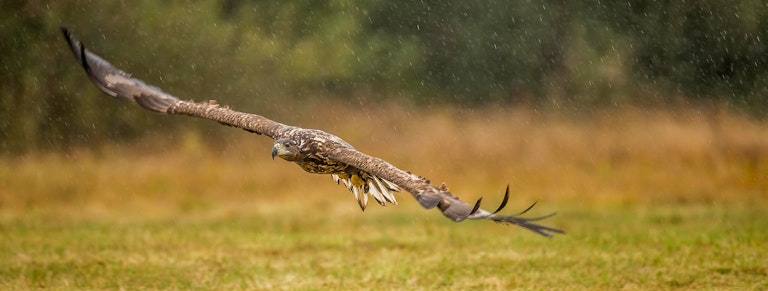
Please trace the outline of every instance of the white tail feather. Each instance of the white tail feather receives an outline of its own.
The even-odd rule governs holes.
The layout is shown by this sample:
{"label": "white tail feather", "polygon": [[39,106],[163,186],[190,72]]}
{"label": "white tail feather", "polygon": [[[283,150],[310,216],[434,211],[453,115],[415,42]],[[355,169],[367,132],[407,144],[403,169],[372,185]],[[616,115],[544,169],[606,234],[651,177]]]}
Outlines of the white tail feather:
{"label": "white tail feather", "polygon": [[352,177],[346,173],[332,174],[331,175],[335,183],[342,184],[353,193],[354,196],[362,210],[365,210],[368,202],[368,195],[372,196],[380,205],[385,206],[387,202],[396,205],[398,205],[394,192],[401,192],[400,188],[394,184],[388,181],[364,172],[360,172]]}
{"label": "white tail feather", "polygon": [[374,197],[374,198],[380,205],[385,206],[387,201],[386,200],[386,199],[380,191],[379,192],[378,186],[372,178],[368,182],[370,195]]}
{"label": "white tail feather", "polygon": [[387,202],[397,205],[396,197],[390,191],[394,192],[398,192],[400,191],[399,187],[390,187],[394,186],[386,180],[381,179],[376,176],[373,176],[373,180],[375,180],[375,184]]}

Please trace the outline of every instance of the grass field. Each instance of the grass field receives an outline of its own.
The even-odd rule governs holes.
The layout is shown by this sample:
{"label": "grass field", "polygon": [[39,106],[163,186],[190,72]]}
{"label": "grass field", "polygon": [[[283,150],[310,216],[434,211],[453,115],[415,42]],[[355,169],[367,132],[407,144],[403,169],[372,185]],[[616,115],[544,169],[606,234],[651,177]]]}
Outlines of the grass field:
{"label": "grass field", "polygon": [[[482,195],[489,208],[496,206],[507,183],[512,188],[508,214],[539,200],[533,214],[559,213],[544,223],[567,230],[568,234],[548,240],[520,228],[479,221],[452,223],[435,210],[424,211],[406,194],[399,195],[400,205],[383,208],[373,205],[362,214],[351,194],[327,177],[307,174],[291,163],[270,160],[271,140],[224,127],[215,129],[232,132],[214,145],[200,141],[207,136],[189,133],[127,145],[115,145],[66,153],[35,153],[0,160],[0,289],[126,289],[456,289],[768,289],[768,125],[731,112],[714,118],[690,109],[650,111],[628,109],[571,116],[542,114],[519,108],[465,110],[438,108],[423,112],[385,104],[381,109],[360,112],[344,106],[332,106],[323,117],[307,116],[298,125],[321,128],[341,136],[361,150],[437,182],[445,181],[454,193],[471,202]],[[181,122],[203,122],[156,115],[152,118],[176,118]]]}

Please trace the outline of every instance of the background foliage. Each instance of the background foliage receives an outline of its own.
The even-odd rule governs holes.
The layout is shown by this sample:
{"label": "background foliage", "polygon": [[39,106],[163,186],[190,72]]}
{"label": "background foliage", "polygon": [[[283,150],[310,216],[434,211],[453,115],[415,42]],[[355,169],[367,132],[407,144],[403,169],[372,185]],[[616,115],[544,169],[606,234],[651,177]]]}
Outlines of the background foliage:
{"label": "background foliage", "polygon": [[[0,0],[0,290],[82,289],[384,289],[499,290],[522,289],[768,289],[768,215],[768,129],[766,87],[766,5],[758,1],[593,1],[590,5],[565,1],[345,1],[164,0],[160,1]],[[112,100],[92,86],[66,47],[58,29],[63,23],[93,51],[142,79],[184,99],[216,99],[239,110],[261,114],[289,124],[322,129],[339,135],[362,151],[448,186],[466,202],[485,197],[484,206],[496,207],[505,184],[511,186],[508,214],[540,200],[529,215],[559,214],[543,222],[569,232],[550,241],[518,228],[478,221],[455,224],[435,210],[425,211],[403,192],[396,207],[371,206],[362,214],[350,194],[323,175],[309,175],[292,164],[269,158],[272,141],[208,121],[151,114],[133,105]]]}
{"label": "background foliage", "polygon": [[65,24],[94,51],[137,76],[183,98],[216,99],[240,109],[265,114],[281,112],[301,113],[298,103],[329,98],[352,102],[396,99],[417,104],[448,103],[466,105],[502,103],[522,103],[540,108],[575,111],[607,106],[675,104],[688,101],[698,104],[726,103],[763,115],[768,107],[768,43],[768,5],[760,1],[729,1],[707,0],[688,3],[669,1],[607,1],[589,4],[564,1],[319,1],[198,0],[170,1],[16,1],[0,2],[0,150],[6,152],[65,147],[85,141],[131,138],[148,134],[142,129],[148,122],[161,122],[165,126],[177,126],[110,103],[88,84],[64,45],[58,27]]}

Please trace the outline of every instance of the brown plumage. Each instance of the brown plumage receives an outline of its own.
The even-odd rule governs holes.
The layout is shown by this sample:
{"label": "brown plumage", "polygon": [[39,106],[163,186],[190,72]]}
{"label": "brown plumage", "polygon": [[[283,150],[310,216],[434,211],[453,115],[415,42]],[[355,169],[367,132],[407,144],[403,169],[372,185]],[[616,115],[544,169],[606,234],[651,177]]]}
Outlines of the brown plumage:
{"label": "brown plumage", "polygon": [[444,184],[437,187],[432,185],[429,180],[399,169],[383,160],[360,152],[337,136],[318,130],[300,128],[279,123],[259,115],[238,112],[211,102],[201,103],[181,100],[135,78],[89,51],[63,27],[62,32],[72,51],[94,84],[103,92],[117,98],[132,101],[147,110],[167,114],[185,115],[214,120],[223,124],[240,128],[253,133],[270,137],[276,141],[271,154],[293,162],[309,173],[330,174],[337,183],[343,184],[355,195],[359,205],[364,210],[370,194],[381,206],[387,203],[397,204],[394,193],[403,189],[411,194],[421,206],[427,209],[437,207],[448,218],[458,222],[468,219],[486,219],[501,223],[507,223],[519,225],[544,236],[550,237],[555,233],[565,233],[559,229],[540,225],[533,222],[553,216],[554,214],[531,218],[518,217],[534,207],[535,203],[524,211],[515,215],[500,215],[496,214],[507,204],[509,193],[508,186],[503,201],[497,211],[491,212],[479,208],[481,199],[472,205],[463,202],[449,191]]}

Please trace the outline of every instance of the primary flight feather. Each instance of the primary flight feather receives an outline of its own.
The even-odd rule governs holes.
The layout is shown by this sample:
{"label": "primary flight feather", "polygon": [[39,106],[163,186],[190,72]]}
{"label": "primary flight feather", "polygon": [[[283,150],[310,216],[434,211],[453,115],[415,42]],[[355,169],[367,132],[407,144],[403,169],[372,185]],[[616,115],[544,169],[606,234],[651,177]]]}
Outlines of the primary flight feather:
{"label": "primary flight feather", "polygon": [[361,209],[365,210],[369,196],[382,205],[398,203],[394,194],[403,190],[408,192],[426,209],[437,207],[448,218],[458,222],[468,219],[478,220],[482,219],[518,225],[542,235],[549,237],[556,233],[564,233],[562,230],[533,223],[553,215],[529,218],[520,217],[536,204],[515,215],[498,215],[508,201],[509,187],[507,187],[503,201],[496,211],[490,212],[480,208],[480,199],[473,205],[467,204],[451,193],[444,184],[440,186],[433,186],[427,179],[399,169],[383,160],[360,152],[339,137],[320,130],[308,129],[282,124],[259,115],[235,111],[212,102],[202,102],[184,101],[138,79],[115,67],[105,60],[88,50],[62,26],[62,31],[70,48],[94,84],[102,91],[111,96],[133,102],[147,110],[167,114],[185,115],[214,120],[226,125],[237,127],[256,134],[265,135],[275,140],[272,150],[272,158],[278,157],[295,163],[307,172],[321,174],[330,174],[336,183],[345,185],[354,195]]}

